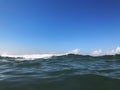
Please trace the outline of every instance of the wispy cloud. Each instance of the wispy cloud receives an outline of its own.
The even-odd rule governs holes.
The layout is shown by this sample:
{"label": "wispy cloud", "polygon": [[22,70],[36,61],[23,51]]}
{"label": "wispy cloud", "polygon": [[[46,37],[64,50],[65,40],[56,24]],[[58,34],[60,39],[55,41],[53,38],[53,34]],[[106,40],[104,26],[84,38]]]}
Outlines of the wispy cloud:
{"label": "wispy cloud", "polygon": [[76,48],[78,49],[71,50],[73,51],[68,51],[67,54],[79,54],[80,53],[80,49]]}
{"label": "wispy cloud", "polygon": [[102,51],[101,49],[93,51],[91,54],[92,55],[98,56],[101,55],[111,55],[120,54],[120,47],[119,46],[115,48],[116,49],[106,51]]}
{"label": "wispy cloud", "polygon": [[96,55],[94,56],[101,55],[102,54],[102,50],[100,49],[98,50],[96,50],[92,52],[92,55]]}
{"label": "wispy cloud", "polygon": [[118,45],[118,47],[112,50],[106,52],[107,56],[108,55],[120,54],[120,47]]}

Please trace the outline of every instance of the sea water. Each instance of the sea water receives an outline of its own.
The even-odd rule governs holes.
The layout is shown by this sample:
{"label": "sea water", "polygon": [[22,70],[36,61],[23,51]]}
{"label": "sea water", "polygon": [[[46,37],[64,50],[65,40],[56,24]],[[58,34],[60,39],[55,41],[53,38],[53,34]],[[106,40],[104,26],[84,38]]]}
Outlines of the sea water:
{"label": "sea water", "polygon": [[35,59],[31,60],[22,58],[16,58],[4,57],[0,57],[0,90],[120,90],[120,55],[99,56],[97,57],[78,55],[69,54],[69,55],[58,56],[54,56],[50,58],[44,59]]}

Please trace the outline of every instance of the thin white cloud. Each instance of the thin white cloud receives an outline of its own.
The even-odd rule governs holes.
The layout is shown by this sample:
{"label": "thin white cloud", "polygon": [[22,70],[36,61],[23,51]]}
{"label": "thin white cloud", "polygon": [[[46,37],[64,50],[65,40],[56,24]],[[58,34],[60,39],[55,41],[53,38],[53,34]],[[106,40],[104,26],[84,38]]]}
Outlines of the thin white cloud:
{"label": "thin white cloud", "polygon": [[116,49],[106,51],[102,51],[101,49],[93,51],[91,55],[99,56],[100,55],[111,55],[120,54],[120,47],[119,46],[115,48]]}
{"label": "thin white cloud", "polygon": [[101,53],[103,53],[101,49],[97,50],[96,50],[92,52],[92,55],[96,56],[101,55],[103,54]]}
{"label": "thin white cloud", "polygon": [[80,53],[80,49],[75,49],[71,51],[68,51],[67,55],[68,54],[79,54]]}
{"label": "thin white cloud", "polygon": [[120,54],[120,47],[118,46],[117,48],[110,51],[107,51],[106,54],[109,55]]}
{"label": "thin white cloud", "polygon": [[116,53],[119,54],[120,52],[120,47],[117,47],[116,49]]}

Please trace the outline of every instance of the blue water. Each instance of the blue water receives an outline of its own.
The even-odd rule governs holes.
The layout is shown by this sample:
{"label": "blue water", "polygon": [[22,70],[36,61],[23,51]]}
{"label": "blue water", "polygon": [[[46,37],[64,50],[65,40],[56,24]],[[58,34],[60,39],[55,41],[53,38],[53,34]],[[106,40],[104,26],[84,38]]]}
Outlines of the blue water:
{"label": "blue water", "polygon": [[41,59],[27,60],[25,60],[23,58],[21,62],[20,58],[0,57],[0,90],[120,90],[120,55],[108,56],[101,56],[97,57],[87,56],[78,55],[68,54],[70,55],[56,56],[52,57],[48,59]]}

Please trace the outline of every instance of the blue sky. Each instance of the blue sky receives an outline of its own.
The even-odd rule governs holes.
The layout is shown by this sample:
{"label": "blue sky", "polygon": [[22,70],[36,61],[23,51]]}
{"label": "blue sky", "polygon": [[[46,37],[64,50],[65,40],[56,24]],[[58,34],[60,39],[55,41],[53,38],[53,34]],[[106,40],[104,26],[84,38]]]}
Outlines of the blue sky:
{"label": "blue sky", "polygon": [[120,0],[0,0],[0,52],[6,52],[20,54],[46,53],[56,52],[59,53],[65,52],[73,49],[78,48],[80,49],[82,53],[86,53],[90,51],[98,49],[107,50],[112,49],[120,45]]}

